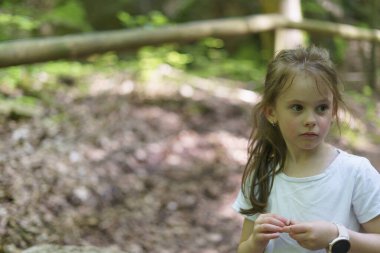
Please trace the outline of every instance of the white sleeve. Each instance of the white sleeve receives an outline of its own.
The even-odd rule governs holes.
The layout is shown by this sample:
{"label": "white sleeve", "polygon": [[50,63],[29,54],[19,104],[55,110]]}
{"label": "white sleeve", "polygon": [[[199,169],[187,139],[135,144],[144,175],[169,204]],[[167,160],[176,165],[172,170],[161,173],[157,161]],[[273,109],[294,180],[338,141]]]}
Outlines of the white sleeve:
{"label": "white sleeve", "polygon": [[360,223],[365,223],[380,215],[380,175],[378,171],[374,168],[368,160],[364,158],[361,163],[360,167],[358,171],[353,193],[352,200],[353,208],[357,218]]}
{"label": "white sleeve", "polygon": [[[247,209],[252,208],[252,206],[247,198],[245,198],[241,190],[241,188],[235,201],[232,205],[232,208],[236,211],[240,213],[240,210],[243,209]],[[246,218],[250,220],[255,221],[258,216],[258,214],[254,214],[256,215],[242,215]]]}

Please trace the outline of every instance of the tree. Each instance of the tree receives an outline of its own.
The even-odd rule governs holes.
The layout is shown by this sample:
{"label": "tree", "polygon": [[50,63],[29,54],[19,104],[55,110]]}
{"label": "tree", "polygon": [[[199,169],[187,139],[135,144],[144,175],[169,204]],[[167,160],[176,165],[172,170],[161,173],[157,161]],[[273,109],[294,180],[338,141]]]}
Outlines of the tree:
{"label": "tree", "polygon": [[[263,57],[268,59],[272,57],[274,53],[275,50],[274,46],[275,36],[275,31],[270,31],[266,32],[262,32],[260,35],[261,44]],[[266,0],[260,0],[261,8],[263,13],[268,14],[279,13],[279,0],[268,1]]]}
{"label": "tree", "polygon": [[[373,41],[371,42],[370,59],[370,63],[368,76],[368,80],[369,86],[374,90],[378,89],[377,88],[377,83],[376,64],[377,66],[376,58],[376,54],[377,42]],[[372,29],[376,29],[377,23],[377,14],[378,16],[377,9],[377,0],[372,0],[371,7],[372,7],[371,20],[371,27]]]}
{"label": "tree", "polygon": [[[303,34],[300,30],[294,29],[286,29],[280,28],[273,31],[262,33],[260,37],[262,44],[264,57],[268,58],[272,57],[274,53],[282,49],[289,48],[293,48],[300,45],[304,45],[304,38]],[[292,21],[298,22],[302,22],[302,17],[301,4],[300,0],[272,0],[274,1],[260,0],[262,11],[267,14],[274,13],[278,13],[282,15]]]}
{"label": "tree", "polygon": [[[282,49],[287,49],[296,47],[304,44],[304,38],[303,34],[300,30],[294,29],[277,29],[275,35],[275,50],[276,52]],[[302,22],[302,17],[301,4],[300,0],[281,0],[279,3],[279,12],[285,17],[292,21],[298,22]]]}

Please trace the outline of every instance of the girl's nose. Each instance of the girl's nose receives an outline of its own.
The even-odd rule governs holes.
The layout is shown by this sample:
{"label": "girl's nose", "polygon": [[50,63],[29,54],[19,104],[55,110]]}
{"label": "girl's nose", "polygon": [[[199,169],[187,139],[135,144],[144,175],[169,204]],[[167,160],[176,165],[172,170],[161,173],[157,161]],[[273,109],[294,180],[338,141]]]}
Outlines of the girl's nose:
{"label": "girl's nose", "polygon": [[308,127],[313,127],[317,124],[316,123],[315,121],[307,121],[306,123],[305,121],[305,126]]}
{"label": "girl's nose", "polygon": [[306,116],[304,124],[307,127],[314,127],[316,124],[316,119],[314,114],[312,113],[308,113]]}

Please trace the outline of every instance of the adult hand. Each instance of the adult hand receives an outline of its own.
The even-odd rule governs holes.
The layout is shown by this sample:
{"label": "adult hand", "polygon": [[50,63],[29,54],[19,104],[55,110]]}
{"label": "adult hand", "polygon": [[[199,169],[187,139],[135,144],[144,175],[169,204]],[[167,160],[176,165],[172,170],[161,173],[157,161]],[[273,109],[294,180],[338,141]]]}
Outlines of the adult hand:
{"label": "adult hand", "polygon": [[330,242],[338,236],[338,230],[335,224],[328,222],[324,221],[304,222],[296,222],[292,221],[292,225],[284,227],[282,231],[290,234],[288,235],[299,243],[302,247],[310,250],[314,250],[323,249],[327,247]]}
{"label": "adult hand", "polygon": [[254,247],[252,248],[258,249],[259,252],[264,251],[270,240],[273,239],[278,238],[284,227],[290,224],[288,219],[275,214],[268,213],[259,215],[255,221],[252,233],[249,239]]}

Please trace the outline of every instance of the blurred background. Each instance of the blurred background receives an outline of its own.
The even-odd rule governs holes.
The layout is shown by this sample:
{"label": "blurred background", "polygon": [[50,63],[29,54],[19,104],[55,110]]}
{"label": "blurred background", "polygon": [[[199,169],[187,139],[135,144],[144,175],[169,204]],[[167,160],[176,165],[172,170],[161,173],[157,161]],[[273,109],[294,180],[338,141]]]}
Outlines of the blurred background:
{"label": "blurred background", "polygon": [[[16,64],[4,62],[0,72],[0,252],[20,252],[35,245],[44,244],[91,246],[134,253],[147,252],[167,253],[176,252],[199,253],[234,252],[240,236],[242,217],[229,208],[239,188],[241,175],[245,164],[247,143],[250,131],[250,110],[260,97],[267,63],[277,50],[297,44],[307,45],[314,44],[328,49],[344,84],[348,110],[344,115],[341,130],[333,129],[329,140],[339,147],[353,153],[366,156],[376,168],[380,169],[380,116],[379,51],[378,42],[366,40],[359,36],[350,40],[337,34],[320,31],[278,30],[194,39],[142,45],[89,54],[78,57],[69,56],[50,60],[39,60]],[[2,0],[0,4],[0,56],[8,51],[18,59],[30,53],[45,54],[44,47],[23,48],[36,39],[65,38],[68,34],[81,36],[109,31],[143,31],[149,42],[150,31],[166,27],[213,20],[228,20],[255,15],[279,13],[294,21],[310,20],[332,22],[322,25],[327,29],[338,24],[345,24],[362,29],[379,29],[380,4],[375,0],[275,0],[271,1],[239,0],[112,0]],[[7,45],[21,41],[26,42],[10,50]],[[104,43],[94,40],[91,44]]]}

